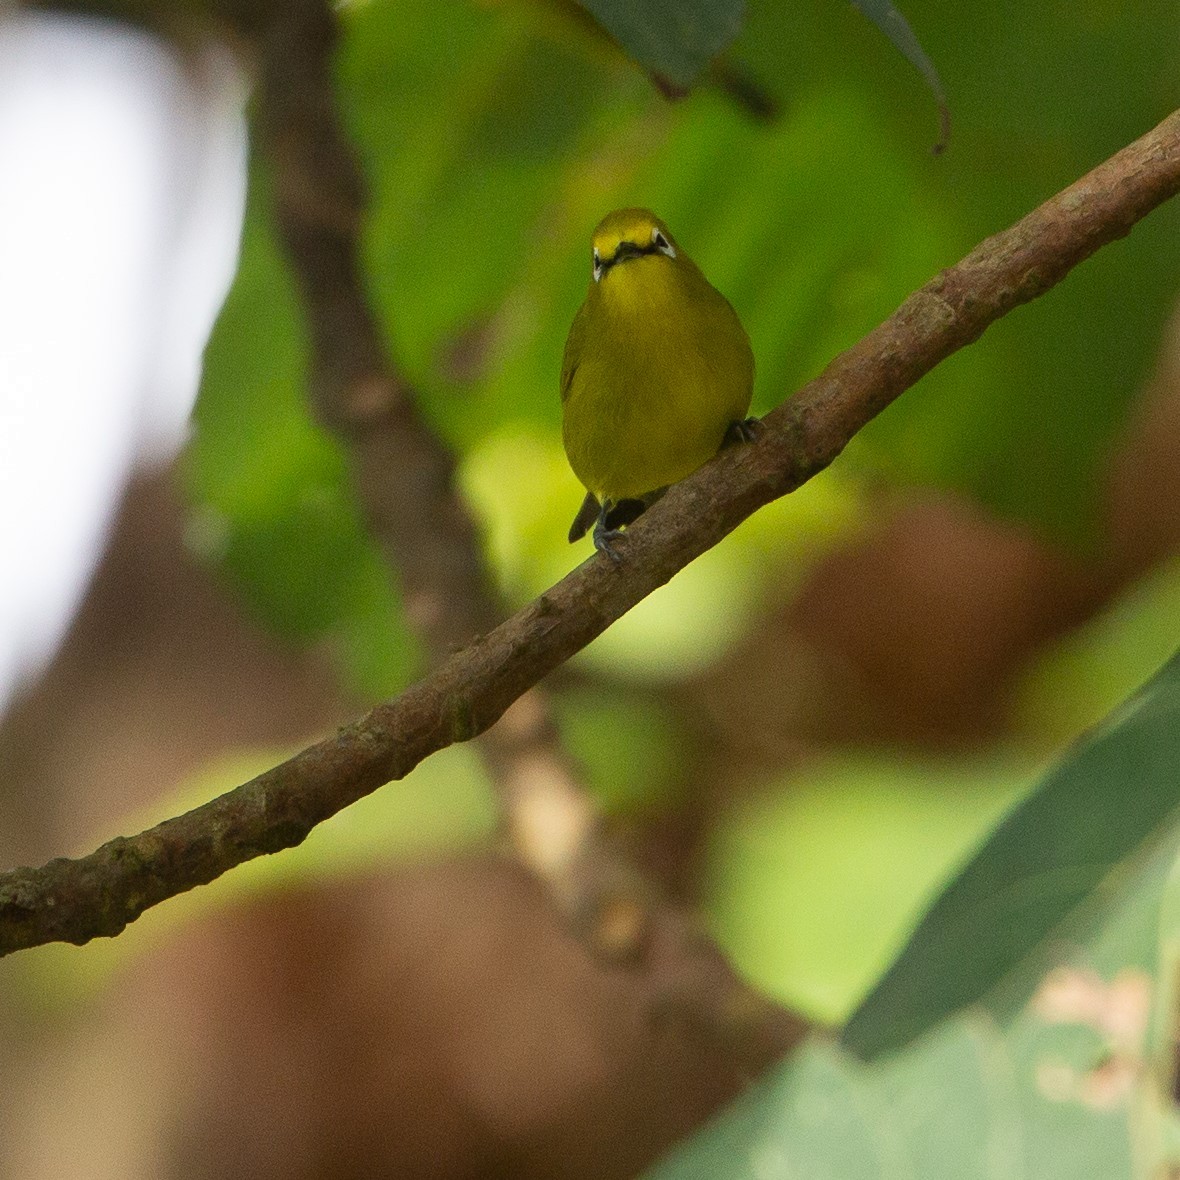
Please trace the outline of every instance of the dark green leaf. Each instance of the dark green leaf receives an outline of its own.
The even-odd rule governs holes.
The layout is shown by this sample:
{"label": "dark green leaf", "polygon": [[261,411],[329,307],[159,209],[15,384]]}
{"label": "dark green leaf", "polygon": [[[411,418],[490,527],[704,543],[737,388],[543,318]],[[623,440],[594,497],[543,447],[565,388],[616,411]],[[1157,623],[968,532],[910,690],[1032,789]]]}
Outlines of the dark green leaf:
{"label": "dark green leaf", "polygon": [[948,106],[940,77],[906,20],[889,0],[852,0],[853,4],[881,29],[897,48],[918,70],[926,81],[934,95],[940,111],[940,137],[934,148],[936,153],[941,152],[946,146],[949,136],[950,119]]}
{"label": "dark green leaf", "polygon": [[583,5],[623,48],[634,61],[650,73],[686,91],[699,77],[707,65],[737,36],[743,21],[745,6],[744,0],[579,0]]}
{"label": "dark green leaf", "polygon": [[1171,861],[1170,850],[1162,850],[1120,881],[1086,937],[1046,962],[1019,971],[1019,1002],[1002,1012],[976,1007],[962,1013],[896,1055],[866,1064],[826,1043],[807,1043],[709,1127],[679,1147],[646,1180],[795,1180],[799,1177],[853,1180],[1009,1180],[1013,1178],[1131,1180],[1132,1176],[1165,1175],[1163,1169],[1142,1166],[1159,1150],[1161,1122],[1169,1116],[1152,1103],[1153,1078],[1142,1066],[1148,1031],[1148,998],[1157,961],[1160,902]]}
{"label": "dark green leaf", "polygon": [[919,924],[902,953],[846,1027],[843,1042],[864,1058],[895,1050],[963,1006],[980,998],[1041,943],[1059,922],[1093,892],[1117,866],[1163,829],[1180,800],[1180,658],[1178,654],[1110,720],[1046,777],[1041,786],[1010,814]]}

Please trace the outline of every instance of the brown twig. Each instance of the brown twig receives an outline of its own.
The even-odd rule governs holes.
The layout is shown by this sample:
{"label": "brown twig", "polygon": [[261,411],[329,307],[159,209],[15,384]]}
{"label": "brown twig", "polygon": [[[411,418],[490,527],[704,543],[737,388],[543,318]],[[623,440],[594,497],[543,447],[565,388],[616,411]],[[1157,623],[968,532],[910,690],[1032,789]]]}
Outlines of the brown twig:
{"label": "brown twig", "polygon": [[1100,246],[1128,232],[1134,223],[1180,189],[1180,119],[1179,112],[910,296],[894,314],[767,418],[758,442],[723,454],[672,490],[637,523],[620,546],[625,560],[620,568],[599,556],[587,562],[512,617],[456,654],[396,699],[381,705],[361,720],[216,800],[131,838],[118,838],[79,860],[61,860],[0,875],[0,953],[59,939],[81,944],[98,935],[115,935],[149,906],[217,876],[245,859],[299,843],[316,824],[389,780],[400,778],[432,752],[485,731],[527,690],[762,505],[797,487],[834,459],[858,429],[931,368],[1013,308],[1042,294]]}

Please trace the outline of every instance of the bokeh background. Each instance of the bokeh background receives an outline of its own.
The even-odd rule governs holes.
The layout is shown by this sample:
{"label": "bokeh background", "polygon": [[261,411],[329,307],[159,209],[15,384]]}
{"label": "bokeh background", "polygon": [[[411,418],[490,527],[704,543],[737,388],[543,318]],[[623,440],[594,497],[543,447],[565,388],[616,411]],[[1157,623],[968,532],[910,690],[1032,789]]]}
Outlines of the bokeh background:
{"label": "bokeh background", "polygon": [[[1175,324],[1179,214],[1167,206],[928,376],[864,431],[831,469],[753,518],[553,676],[562,733],[621,836],[673,897],[693,903],[738,969],[773,996],[825,1024],[846,1019],[895,956],[926,904],[1046,768],[1176,650],[1180,601],[1180,331]],[[0,19],[0,57],[25,64],[0,85],[3,250],[28,259],[0,276],[9,330],[0,329],[0,534],[12,604],[0,625],[0,701],[0,862],[18,865],[81,852],[226,789],[411,682],[425,659],[350,488],[346,457],[308,413],[304,324],[271,219],[269,165],[243,146],[249,62],[89,18],[27,13]],[[736,42],[687,98],[672,102],[572,3],[370,0],[340,9],[339,100],[370,188],[365,281],[430,424],[459,458],[460,483],[507,601],[523,604],[589,554],[564,539],[581,494],[561,451],[557,379],[564,336],[588,280],[588,231],[611,207],[653,207],[743,317],[757,356],[756,412],[774,407],[934,273],[1157,123],[1178,100],[1175,5],[1156,2],[952,6],[909,0],[903,11],[943,77],[954,122],[949,150],[936,158],[937,111],[919,76],[862,14],[829,0],[752,1]],[[0,964],[0,1168],[9,1176],[635,1176],[749,1084],[731,1060],[643,1022],[617,972],[590,962],[501,846],[493,794],[472,751],[457,746],[321,827],[304,845],[151,911],[114,943],[26,952]],[[104,87],[118,86],[150,180],[98,203],[118,155],[97,151],[86,172],[52,173],[47,158],[84,159],[79,120]],[[1131,1118],[1118,1092],[1097,1133],[1122,1170]],[[208,342],[189,428],[196,364],[232,266],[248,173],[238,266]],[[815,1061],[804,1080],[835,1109],[852,1102]],[[720,1175],[729,1147],[706,1163],[691,1155],[676,1175]],[[96,88],[64,85],[107,54]],[[88,381],[104,348],[121,358],[103,382]],[[849,1163],[831,1175],[891,1175],[886,1165]],[[794,1175],[771,1153],[749,1175]],[[60,121],[31,122],[54,94]],[[124,300],[129,328],[100,318]],[[1060,1076],[1061,1109],[1083,1106]]]}

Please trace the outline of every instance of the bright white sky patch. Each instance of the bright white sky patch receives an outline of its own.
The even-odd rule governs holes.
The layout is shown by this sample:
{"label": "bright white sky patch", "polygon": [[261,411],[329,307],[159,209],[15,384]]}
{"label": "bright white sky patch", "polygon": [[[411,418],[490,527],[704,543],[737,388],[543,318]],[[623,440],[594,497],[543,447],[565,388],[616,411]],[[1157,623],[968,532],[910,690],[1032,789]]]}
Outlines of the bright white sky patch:
{"label": "bright white sky patch", "polygon": [[168,458],[179,447],[195,395],[202,348],[234,271],[245,191],[244,82],[224,54],[182,60],[149,35],[111,23],[22,13],[0,20],[0,712],[17,682],[35,673],[53,653],[81,597],[130,469],[137,460]]}

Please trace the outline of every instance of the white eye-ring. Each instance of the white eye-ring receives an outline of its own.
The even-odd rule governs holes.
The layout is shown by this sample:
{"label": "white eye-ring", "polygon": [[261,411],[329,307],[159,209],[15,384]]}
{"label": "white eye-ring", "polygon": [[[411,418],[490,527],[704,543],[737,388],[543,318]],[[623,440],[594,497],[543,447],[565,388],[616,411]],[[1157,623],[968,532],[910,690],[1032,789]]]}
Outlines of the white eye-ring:
{"label": "white eye-ring", "polygon": [[602,263],[598,249],[595,247],[592,252],[592,271],[594,282],[600,281],[602,275],[603,269]]}
{"label": "white eye-ring", "polygon": [[671,244],[659,228],[655,227],[652,231],[652,242],[659,251],[671,258],[676,258],[676,253],[675,249]]}

